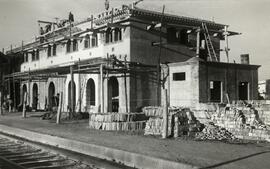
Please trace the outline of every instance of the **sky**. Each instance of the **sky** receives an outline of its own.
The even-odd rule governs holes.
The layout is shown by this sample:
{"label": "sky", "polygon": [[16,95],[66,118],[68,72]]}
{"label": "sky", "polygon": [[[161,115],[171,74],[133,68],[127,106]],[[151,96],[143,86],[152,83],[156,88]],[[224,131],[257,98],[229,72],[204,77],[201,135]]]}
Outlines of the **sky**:
{"label": "sky", "polygon": [[[270,79],[270,0],[145,0],[137,5],[139,7],[159,11],[161,11],[164,4],[165,6],[165,12],[180,15],[204,19],[216,21],[215,22],[229,25],[229,30],[242,33],[242,35],[234,36],[229,38],[230,60],[233,61],[240,62],[240,54],[249,54],[251,64],[262,65],[259,69],[259,80]],[[61,18],[67,18],[70,11],[74,14],[76,20],[80,20],[100,12],[104,10],[104,0],[0,0],[0,49],[8,47],[12,44],[21,44],[22,40],[27,41],[38,35],[38,27],[37,20],[54,21],[56,17]],[[110,0],[110,7],[116,7],[125,4],[129,4],[133,2],[133,0]],[[222,54],[222,58],[225,59],[225,54]]]}

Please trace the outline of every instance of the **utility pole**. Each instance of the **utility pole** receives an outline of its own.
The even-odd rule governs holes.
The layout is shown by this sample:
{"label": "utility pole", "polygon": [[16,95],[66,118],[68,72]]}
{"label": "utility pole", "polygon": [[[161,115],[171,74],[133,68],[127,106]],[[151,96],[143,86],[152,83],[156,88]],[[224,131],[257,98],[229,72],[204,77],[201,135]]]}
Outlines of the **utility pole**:
{"label": "utility pole", "polygon": [[227,60],[228,64],[229,62],[229,53],[228,40],[228,34],[229,36],[228,30],[228,26],[225,26],[224,29],[225,43],[225,49]]}
{"label": "utility pole", "polygon": [[160,92],[161,88],[161,84],[160,82],[161,76],[160,78],[161,74],[160,76],[161,67],[160,69],[161,59],[162,43],[162,26],[164,14],[165,6],[164,4],[163,7],[161,19],[161,25],[159,31],[160,31],[159,36],[159,43],[160,41],[159,48],[159,54],[157,64],[157,105],[160,106],[160,102],[161,90]]}

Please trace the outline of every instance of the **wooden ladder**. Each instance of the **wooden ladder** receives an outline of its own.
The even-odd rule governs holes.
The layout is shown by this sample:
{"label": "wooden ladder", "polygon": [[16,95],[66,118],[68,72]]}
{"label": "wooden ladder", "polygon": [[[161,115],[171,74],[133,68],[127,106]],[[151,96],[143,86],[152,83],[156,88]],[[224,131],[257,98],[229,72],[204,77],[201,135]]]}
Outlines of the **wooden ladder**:
{"label": "wooden ladder", "polygon": [[216,55],[216,53],[211,40],[211,37],[210,37],[208,29],[205,23],[202,23],[202,27],[206,42],[207,50],[208,50],[208,54],[210,61],[216,61],[217,63],[218,59]]}

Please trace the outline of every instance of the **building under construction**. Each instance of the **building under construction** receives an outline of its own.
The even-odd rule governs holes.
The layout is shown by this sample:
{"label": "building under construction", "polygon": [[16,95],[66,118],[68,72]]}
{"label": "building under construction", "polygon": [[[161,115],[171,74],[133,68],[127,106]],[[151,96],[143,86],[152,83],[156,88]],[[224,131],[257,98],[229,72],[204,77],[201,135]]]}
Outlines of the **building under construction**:
{"label": "building under construction", "polygon": [[[163,103],[164,94],[163,90],[167,89],[168,105],[173,106],[194,106],[200,103],[226,103],[236,100],[248,100],[257,99],[258,77],[258,65],[250,65],[248,55],[242,55],[243,60],[241,64],[229,63],[229,48],[221,49],[220,41],[224,41],[228,45],[228,37],[240,34],[228,30],[228,25],[221,24],[210,21],[187,17],[168,14],[164,11],[158,12],[138,8],[134,5],[124,5],[118,8],[112,8],[79,22],[76,21],[71,13],[68,19],[61,22],[49,22],[39,21],[41,27],[40,36],[31,42],[24,42],[19,46],[11,48],[5,52],[6,56],[15,58],[19,63],[19,70],[14,69],[10,74],[4,76],[4,83],[6,87],[4,93],[10,95],[16,108],[20,108],[25,100],[32,110],[49,110],[56,106],[61,105],[62,111],[81,112],[131,112],[140,111],[143,106],[156,106]],[[220,52],[226,52],[227,62],[220,62]],[[59,103],[59,97],[63,97],[63,101]]]}

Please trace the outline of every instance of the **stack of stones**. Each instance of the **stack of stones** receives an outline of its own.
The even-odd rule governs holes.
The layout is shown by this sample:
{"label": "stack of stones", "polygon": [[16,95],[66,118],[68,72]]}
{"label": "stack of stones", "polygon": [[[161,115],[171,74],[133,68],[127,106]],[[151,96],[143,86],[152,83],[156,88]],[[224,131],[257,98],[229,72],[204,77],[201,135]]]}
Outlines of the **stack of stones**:
{"label": "stack of stones", "polygon": [[[200,131],[201,127],[202,129],[202,124],[196,119],[194,115],[189,109],[178,107],[171,107],[169,108],[168,119],[168,135],[170,136],[174,136],[176,137],[185,135],[194,136],[196,132]],[[147,107],[143,108],[143,110],[144,114],[149,117],[149,119],[146,123],[145,131],[145,135],[160,135],[162,134],[163,126],[163,108],[161,107]]]}
{"label": "stack of stones", "polygon": [[212,117],[213,122],[215,122],[218,126],[226,128],[229,131],[234,134],[237,138],[251,140],[264,140],[269,141],[270,137],[270,128],[269,124],[270,114],[270,105],[264,104],[259,104],[239,103],[239,102],[222,109],[214,115]]}
{"label": "stack of stones", "polygon": [[141,131],[145,128],[146,116],[143,114],[145,113],[106,113],[108,114],[100,113],[96,113],[92,114],[89,114],[89,127],[93,129],[98,129],[110,131]]}
{"label": "stack of stones", "polygon": [[[146,123],[144,134],[147,135],[160,135],[162,134],[163,126],[163,113],[164,109],[163,107],[159,107],[149,106],[150,107],[145,107],[143,108],[143,112],[149,119]],[[168,115],[168,133],[171,133],[171,123],[172,119],[170,115]]]}
{"label": "stack of stones", "polygon": [[231,133],[224,128],[214,125],[214,123],[209,123],[205,125],[205,127],[202,131],[202,132],[197,133],[195,138],[198,140],[233,140],[237,138]]}

